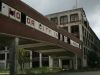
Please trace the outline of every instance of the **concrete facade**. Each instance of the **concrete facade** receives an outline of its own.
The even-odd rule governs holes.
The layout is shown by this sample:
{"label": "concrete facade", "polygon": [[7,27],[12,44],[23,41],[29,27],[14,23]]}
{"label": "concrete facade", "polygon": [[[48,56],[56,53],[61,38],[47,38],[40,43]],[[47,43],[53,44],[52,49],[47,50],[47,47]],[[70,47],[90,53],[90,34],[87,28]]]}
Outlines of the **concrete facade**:
{"label": "concrete facade", "polygon": [[[82,49],[83,53],[82,51],[83,56],[83,60],[82,58],[83,63],[83,67],[87,67],[88,63],[87,65],[87,56],[88,52],[92,50],[93,51],[94,51],[98,54],[100,55],[100,52],[99,39],[93,31],[90,26],[85,14],[85,10],[84,12],[83,8],[77,8],[79,9],[75,9],[62,12],[55,13],[47,15],[46,16],[46,17],[54,23],[54,21],[52,21],[52,20],[56,18],[57,21],[58,22],[54,24],[56,25],[63,28],[70,33],[76,37],[80,40],[81,40],[83,45],[82,46],[83,51]],[[66,20],[68,21],[65,21]]]}
{"label": "concrete facade", "polygon": [[[39,57],[34,57],[34,58],[31,56],[35,55],[31,52],[33,51],[30,51],[30,59],[33,60],[27,63],[22,64],[25,65],[22,67],[26,69],[31,68],[36,68],[31,65],[37,65],[39,67],[43,67],[44,66],[48,67],[52,70],[54,68],[58,68],[58,67],[62,69],[76,69],[74,70],[79,69],[77,68],[81,65],[78,66],[79,62],[78,64],[78,59],[76,54],[74,57],[60,56],[61,57],[49,56],[48,55],[45,57],[41,55],[45,55],[43,53],[39,53]],[[3,52],[5,55],[6,56],[5,59],[1,60],[0,63],[1,64],[0,67],[2,69],[9,69],[10,67],[9,62],[10,64],[9,59],[8,57],[10,56],[8,56],[9,52],[9,51],[8,49],[6,54],[5,50],[2,50],[5,52]],[[44,63],[46,65],[43,65],[43,60],[44,62],[45,60],[48,61],[48,66],[47,64],[46,66],[47,62]],[[65,65],[64,60],[66,62],[67,59],[67,62],[70,62],[66,64]],[[39,63],[37,64],[32,63],[34,62],[36,61]],[[20,69],[20,67],[18,64],[18,69]],[[5,49],[7,48],[6,46]]]}
{"label": "concrete facade", "polygon": [[[17,75],[18,65],[18,48],[23,48],[30,51],[30,55],[29,57],[32,61],[28,63],[24,63],[23,66],[23,68],[32,68],[46,66],[50,66],[48,67],[52,70],[54,68],[69,69],[73,69],[77,70],[79,68],[87,66],[87,60],[86,55],[88,51],[93,49],[90,47],[89,46],[89,42],[87,45],[87,40],[91,42],[92,41],[91,45],[93,45],[95,49],[99,47],[95,46],[97,43],[98,38],[96,36],[92,31],[86,18],[85,16],[84,18],[85,12],[84,14],[83,9],[79,9],[67,11],[59,13],[57,13],[46,16],[47,18],[36,11],[29,6],[19,0],[16,0],[16,4],[15,3],[15,0],[0,0],[0,44],[0,68],[3,69],[9,69],[10,67],[10,74],[13,75]],[[52,17],[52,21],[55,20],[57,25],[56,25],[49,20],[47,19],[51,19]],[[90,35],[94,37],[93,38],[88,36]],[[18,4],[20,4],[17,6],[15,5]],[[85,37],[85,41],[84,43],[84,39]],[[98,52],[100,49],[97,50],[97,51]],[[25,9],[22,8],[25,7]],[[62,28],[66,27],[65,28],[65,29]],[[75,17],[72,16],[74,15]],[[76,27],[77,29],[74,28]],[[91,38],[90,40],[88,39]],[[67,14],[67,18],[66,16]],[[83,19],[82,17],[83,15]]]}

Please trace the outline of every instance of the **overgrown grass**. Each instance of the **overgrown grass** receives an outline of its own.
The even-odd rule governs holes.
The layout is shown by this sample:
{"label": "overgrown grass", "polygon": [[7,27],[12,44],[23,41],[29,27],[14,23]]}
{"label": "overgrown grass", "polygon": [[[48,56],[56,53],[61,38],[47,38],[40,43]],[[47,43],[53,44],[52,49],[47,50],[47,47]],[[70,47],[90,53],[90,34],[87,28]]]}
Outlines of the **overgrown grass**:
{"label": "overgrown grass", "polygon": [[1,69],[0,68],[0,73],[9,73],[9,70]]}
{"label": "overgrown grass", "polygon": [[[63,70],[59,70],[59,68],[57,69],[50,70],[50,68],[49,67],[42,67],[42,68],[23,69],[22,71],[18,70],[19,75],[57,75],[57,72],[89,72],[89,71],[100,71],[100,68],[89,68],[89,67],[85,67],[85,68],[83,68],[83,70],[82,69],[74,70],[73,69],[70,69],[70,70],[65,70],[63,71]],[[9,73],[9,70],[0,70],[0,73]],[[8,75],[8,74],[5,74],[5,75]],[[0,75],[2,75],[2,74],[0,74]],[[4,75],[4,74],[3,75]]]}
{"label": "overgrown grass", "polygon": [[[22,71],[21,70],[18,70],[19,75],[58,75],[55,73],[59,71],[58,69],[53,69],[53,70],[50,70],[50,68],[49,67],[42,67],[42,68],[23,69]],[[0,73],[9,73],[9,70],[0,70]],[[5,74],[5,75],[8,75],[8,74]],[[2,75],[2,74],[0,74],[0,75]],[[4,74],[3,74],[4,75]]]}
{"label": "overgrown grass", "polygon": [[53,75],[60,70],[56,69],[50,70],[50,68],[48,67],[43,67],[41,68],[30,69],[26,70],[26,74],[30,74],[34,75],[32,74],[37,75]]}

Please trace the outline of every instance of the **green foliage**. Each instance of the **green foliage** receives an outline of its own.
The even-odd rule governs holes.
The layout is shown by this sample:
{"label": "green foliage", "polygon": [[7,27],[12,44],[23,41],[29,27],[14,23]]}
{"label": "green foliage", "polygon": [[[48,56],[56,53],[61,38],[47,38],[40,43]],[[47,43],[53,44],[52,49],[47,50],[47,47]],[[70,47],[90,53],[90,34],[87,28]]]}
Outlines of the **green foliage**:
{"label": "green foliage", "polygon": [[57,70],[55,70],[51,71],[50,68],[46,67],[42,67],[40,68],[36,68],[32,69],[34,68],[26,70],[26,75],[57,75],[55,73],[59,71]]}
{"label": "green foliage", "polygon": [[91,50],[88,54],[88,63],[89,67],[93,68],[97,67],[98,62],[99,58],[99,57],[96,52],[92,51]]}
{"label": "green foliage", "polygon": [[18,52],[18,62],[20,65],[21,70],[22,72],[22,67],[25,62],[30,62],[30,58],[27,56],[30,56],[29,53],[30,52],[23,49],[19,49]]}
{"label": "green foliage", "polygon": [[33,71],[33,69],[30,69],[26,70],[26,75],[28,74],[29,75],[35,75]]}

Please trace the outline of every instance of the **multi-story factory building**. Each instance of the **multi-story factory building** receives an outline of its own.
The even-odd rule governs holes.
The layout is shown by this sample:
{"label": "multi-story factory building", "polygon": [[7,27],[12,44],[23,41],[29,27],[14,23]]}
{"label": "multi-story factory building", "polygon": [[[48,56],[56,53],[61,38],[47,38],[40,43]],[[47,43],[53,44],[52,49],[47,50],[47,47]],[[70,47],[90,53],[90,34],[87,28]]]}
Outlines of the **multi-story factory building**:
{"label": "multi-story factory building", "polygon": [[92,29],[91,28],[89,24],[89,20],[88,22],[84,9],[83,11],[83,8],[77,8],[79,9],[75,9],[67,11],[55,13],[47,15],[45,16],[50,20],[56,25],[57,25],[58,28],[61,27],[73,35],[77,38],[81,40],[83,44],[82,49],[83,47],[83,58],[84,56],[83,62],[83,66],[86,67],[87,65],[87,55],[90,50],[92,50],[98,53],[99,54],[100,54],[99,39]]}

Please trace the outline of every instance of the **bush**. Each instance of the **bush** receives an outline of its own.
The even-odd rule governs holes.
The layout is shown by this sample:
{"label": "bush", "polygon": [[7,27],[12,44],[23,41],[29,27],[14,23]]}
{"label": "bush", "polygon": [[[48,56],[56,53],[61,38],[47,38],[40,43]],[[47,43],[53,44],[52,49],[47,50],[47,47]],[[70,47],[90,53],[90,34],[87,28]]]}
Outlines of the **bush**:
{"label": "bush", "polygon": [[33,69],[27,69],[26,71],[26,75],[35,75],[33,71]]}
{"label": "bush", "polygon": [[89,67],[94,68],[98,67],[98,63],[99,57],[97,53],[93,51],[91,51],[89,52],[87,58],[88,56],[88,63]]}

